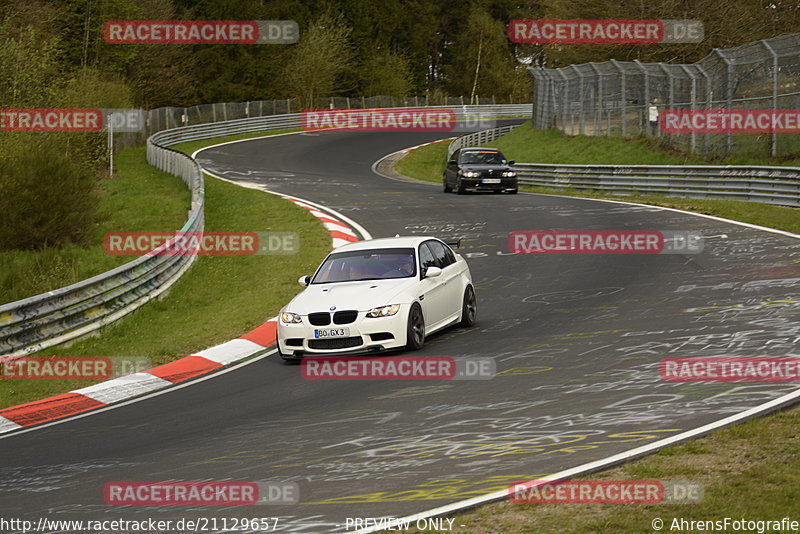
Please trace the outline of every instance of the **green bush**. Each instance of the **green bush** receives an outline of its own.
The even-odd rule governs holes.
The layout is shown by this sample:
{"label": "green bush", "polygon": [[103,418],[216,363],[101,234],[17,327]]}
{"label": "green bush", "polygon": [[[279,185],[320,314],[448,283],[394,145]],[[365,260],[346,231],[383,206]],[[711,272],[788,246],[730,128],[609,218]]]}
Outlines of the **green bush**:
{"label": "green bush", "polygon": [[68,144],[69,139],[61,134],[35,134],[31,135],[17,135],[3,139],[0,155],[0,250],[18,250],[41,249],[73,243],[85,243],[91,232],[97,216],[97,170],[85,162],[83,155]]}

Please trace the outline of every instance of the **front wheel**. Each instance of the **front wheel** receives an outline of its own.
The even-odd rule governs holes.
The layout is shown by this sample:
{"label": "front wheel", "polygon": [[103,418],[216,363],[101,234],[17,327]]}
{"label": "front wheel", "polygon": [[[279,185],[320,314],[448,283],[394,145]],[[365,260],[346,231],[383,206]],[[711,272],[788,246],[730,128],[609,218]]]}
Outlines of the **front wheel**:
{"label": "front wheel", "polygon": [[420,350],[424,344],[425,336],[425,325],[422,310],[418,303],[414,303],[410,309],[407,327],[407,350]]}
{"label": "front wheel", "polygon": [[443,192],[445,193],[449,193],[452,191],[452,187],[449,186],[447,182],[446,178],[443,178]]}
{"label": "front wheel", "polygon": [[465,291],[463,300],[460,326],[465,327],[470,327],[475,324],[477,311],[477,303],[475,293],[473,288],[470,284]]}
{"label": "front wheel", "polygon": [[463,185],[463,184],[460,179],[457,183],[456,189],[456,193],[462,195],[466,193],[466,189]]}
{"label": "front wheel", "polygon": [[509,191],[509,194],[516,194],[518,193],[518,189],[514,189]]}

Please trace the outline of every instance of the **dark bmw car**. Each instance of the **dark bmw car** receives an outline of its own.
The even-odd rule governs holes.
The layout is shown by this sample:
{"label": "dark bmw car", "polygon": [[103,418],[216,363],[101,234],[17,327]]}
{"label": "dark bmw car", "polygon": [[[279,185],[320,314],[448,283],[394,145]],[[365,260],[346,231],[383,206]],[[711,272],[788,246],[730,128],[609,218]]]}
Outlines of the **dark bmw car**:
{"label": "dark bmw car", "polygon": [[492,191],[497,193],[506,192],[513,194],[518,193],[518,182],[516,174],[511,168],[515,161],[507,161],[504,155],[497,149],[481,147],[467,147],[456,150],[450,157],[443,176],[443,186],[444,192],[450,192],[454,190],[460,195],[468,191]]}

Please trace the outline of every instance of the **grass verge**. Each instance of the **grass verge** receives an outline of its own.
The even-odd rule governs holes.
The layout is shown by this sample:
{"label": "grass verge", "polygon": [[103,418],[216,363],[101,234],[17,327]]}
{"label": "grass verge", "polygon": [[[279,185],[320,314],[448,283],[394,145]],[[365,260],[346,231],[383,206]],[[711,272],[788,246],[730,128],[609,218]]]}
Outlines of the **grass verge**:
{"label": "grass verge", "polygon": [[148,165],[145,158],[145,148],[134,148],[117,154],[117,171],[113,178],[100,181],[100,201],[97,226],[92,231],[91,245],[83,246],[73,245],[36,251],[12,251],[0,253],[0,303],[8,303],[72,284],[116,267],[132,260],[130,256],[107,255],[102,246],[104,234],[114,231],[178,230],[184,224],[191,197],[190,193],[180,178],[162,172]]}
{"label": "grass verge", "polygon": [[[165,298],[148,304],[127,317],[103,329],[101,335],[80,340],[69,346],[53,347],[36,355],[89,356],[145,356],[158,365],[237,337],[268,320],[301,289],[296,282],[299,275],[310,273],[330,250],[330,236],[320,223],[305,210],[279,197],[255,190],[243,188],[206,175],[206,231],[291,231],[299,234],[300,250],[296,255],[218,256],[199,256],[189,271],[174,285]],[[28,381],[0,381],[0,407],[7,407],[91,385],[86,381]],[[222,142],[215,139],[203,142],[205,146]],[[139,151],[138,158],[144,159],[144,152]]]}
{"label": "grass verge", "polygon": [[[521,162],[559,163],[568,164],[612,164],[625,165],[644,164],[665,165],[698,164],[785,165],[800,166],[800,161],[788,160],[779,163],[762,159],[734,157],[718,161],[706,161],[696,157],[663,150],[655,141],[643,138],[628,139],[612,138],[598,138],[585,136],[567,137],[556,131],[533,130],[527,123],[492,143],[509,158]],[[686,210],[794,232],[800,234],[800,220],[797,209],[751,202],[702,199],[687,199],[654,195],[617,195],[601,191],[590,191],[522,186],[521,191],[587,198],[608,199],[627,201]],[[442,141],[412,150],[395,164],[395,170],[404,175],[425,181],[440,183],[447,157],[447,147],[451,141]]]}
{"label": "grass verge", "polygon": [[[623,505],[599,504],[516,504],[507,501],[490,504],[455,516],[453,531],[462,534],[514,534],[556,532],[560,534],[605,533],[637,533],[658,532],[651,526],[655,517],[663,520],[662,532],[694,532],[711,529],[678,527],[674,520],[700,521],[732,519],[777,520],[788,517],[797,521],[797,503],[800,498],[800,453],[797,430],[800,425],[800,406],[765,418],[753,419],[715,432],[699,439],[668,447],[654,454],[596,474],[577,477],[582,480],[681,480],[701,484],[705,494],[700,502],[689,504]],[[753,530],[747,529],[740,532],[778,532],[773,529]],[[405,532],[424,532],[419,529]]]}

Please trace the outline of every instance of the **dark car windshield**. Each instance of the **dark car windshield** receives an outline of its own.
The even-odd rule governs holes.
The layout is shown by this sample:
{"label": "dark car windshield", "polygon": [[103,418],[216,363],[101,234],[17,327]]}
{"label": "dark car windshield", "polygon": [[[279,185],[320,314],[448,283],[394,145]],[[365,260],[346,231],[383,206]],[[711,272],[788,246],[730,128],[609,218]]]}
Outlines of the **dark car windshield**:
{"label": "dark car windshield", "polygon": [[310,284],[318,284],[365,280],[375,280],[401,278],[408,278],[416,275],[416,262],[413,248],[398,248],[394,249],[380,249],[335,253],[328,256],[313,278]]}
{"label": "dark car windshield", "polygon": [[465,164],[481,164],[485,165],[500,164],[506,163],[505,158],[501,152],[494,150],[476,150],[472,151],[465,151],[460,154],[460,163]]}

